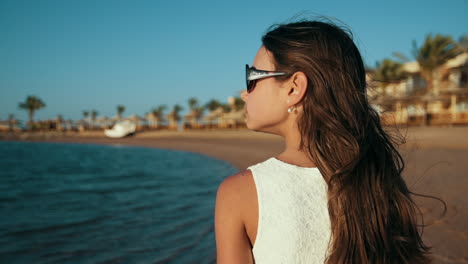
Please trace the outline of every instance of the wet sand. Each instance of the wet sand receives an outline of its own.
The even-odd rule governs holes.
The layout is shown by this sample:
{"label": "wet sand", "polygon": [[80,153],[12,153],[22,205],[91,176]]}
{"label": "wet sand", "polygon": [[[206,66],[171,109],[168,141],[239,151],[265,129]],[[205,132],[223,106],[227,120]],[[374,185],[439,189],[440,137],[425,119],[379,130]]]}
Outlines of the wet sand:
{"label": "wet sand", "polygon": [[[434,196],[443,199],[447,205],[447,212],[441,217],[443,206],[434,199],[416,198],[425,219],[424,241],[433,248],[434,263],[468,263],[468,189],[468,127],[420,127],[418,128],[400,128],[400,132],[406,139],[406,143],[399,147],[406,163],[404,174],[405,179],[413,192]],[[281,137],[241,129],[243,130],[193,131],[175,132],[159,131],[140,133],[134,136],[120,139],[113,139],[105,138],[102,132],[90,132],[83,134],[61,134],[55,133],[14,135],[0,134],[0,140],[12,140],[96,144],[116,144],[181,150],[203,154],[227,161],[240,170],[280,153],[285,146]],[[389,128],[390,132],[394,134],[394,129]]]}

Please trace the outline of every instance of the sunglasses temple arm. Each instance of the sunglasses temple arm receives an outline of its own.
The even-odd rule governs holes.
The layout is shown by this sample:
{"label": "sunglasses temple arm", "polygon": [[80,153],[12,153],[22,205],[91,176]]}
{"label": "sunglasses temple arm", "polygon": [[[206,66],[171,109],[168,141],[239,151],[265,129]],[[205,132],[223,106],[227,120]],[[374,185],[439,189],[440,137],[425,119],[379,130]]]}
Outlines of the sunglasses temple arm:
{"label": "sunglasses temple arm", "polygon": [[268,77],[284,75],[287,73],[281,72],[266,72],[264,73],[260,73],[253,76],[249,76],[248,79],[250,81],[264,78]]}

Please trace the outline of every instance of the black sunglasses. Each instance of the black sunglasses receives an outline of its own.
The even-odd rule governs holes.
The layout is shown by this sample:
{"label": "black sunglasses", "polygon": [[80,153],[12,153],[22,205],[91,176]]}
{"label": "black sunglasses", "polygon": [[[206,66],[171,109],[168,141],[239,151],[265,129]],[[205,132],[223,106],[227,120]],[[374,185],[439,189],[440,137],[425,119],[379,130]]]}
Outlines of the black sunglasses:
{"label": "black sunglasses", "polygon": [[279,76],[283,75],[287,75],[289,73],[277,71],[271,71],[259,70],[254,67],[249,67],[248,63],[247,65],[246,63],[246,78],[247,92],[250,93],[254,90],[257,80],[259,80],[265,78]]}

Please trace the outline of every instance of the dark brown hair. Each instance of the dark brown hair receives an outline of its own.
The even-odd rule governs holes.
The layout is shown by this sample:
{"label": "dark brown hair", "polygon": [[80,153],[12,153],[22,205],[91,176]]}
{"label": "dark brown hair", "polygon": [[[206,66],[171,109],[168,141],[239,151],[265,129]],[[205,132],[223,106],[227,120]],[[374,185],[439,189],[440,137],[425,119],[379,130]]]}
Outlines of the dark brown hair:
{"label": "dark brown hair", "polygon": [[[368,102],[366,90],[365,68],[359,51],[352,39],[351,33],[329,22],[313,21],[301,21],[287,24],[276,25],[262,37],[263,46],[274,55],[276,70],[293,73],[299,71],[303,72],[308,78],[307,91],[302,101],[303,113],[298,116],[298,125],[301,135],[300,149],[309,155],[321,172],[328,186],[328,207],[332,230],[326,263],[429,263],[428,248],[423,242],[418,228],[417,207],[411,197],[411,193],[401,176],[404,166],[404,161],[394,145],[390,136],[383,130],[378,114]],[[276,79],[286,79],[290,76],[281,76]]]}

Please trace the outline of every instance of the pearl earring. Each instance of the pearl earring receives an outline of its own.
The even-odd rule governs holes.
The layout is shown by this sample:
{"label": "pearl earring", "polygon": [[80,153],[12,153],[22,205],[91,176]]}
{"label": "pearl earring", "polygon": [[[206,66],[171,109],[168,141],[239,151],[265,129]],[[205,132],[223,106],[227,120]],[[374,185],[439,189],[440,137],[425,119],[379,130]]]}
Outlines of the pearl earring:
{"label": "pearl earring", "polygon": [[294,109],[294,107],[289,107],[291,108],[288,108],[287,112],[288,110],[288,113],[291,113]]}

